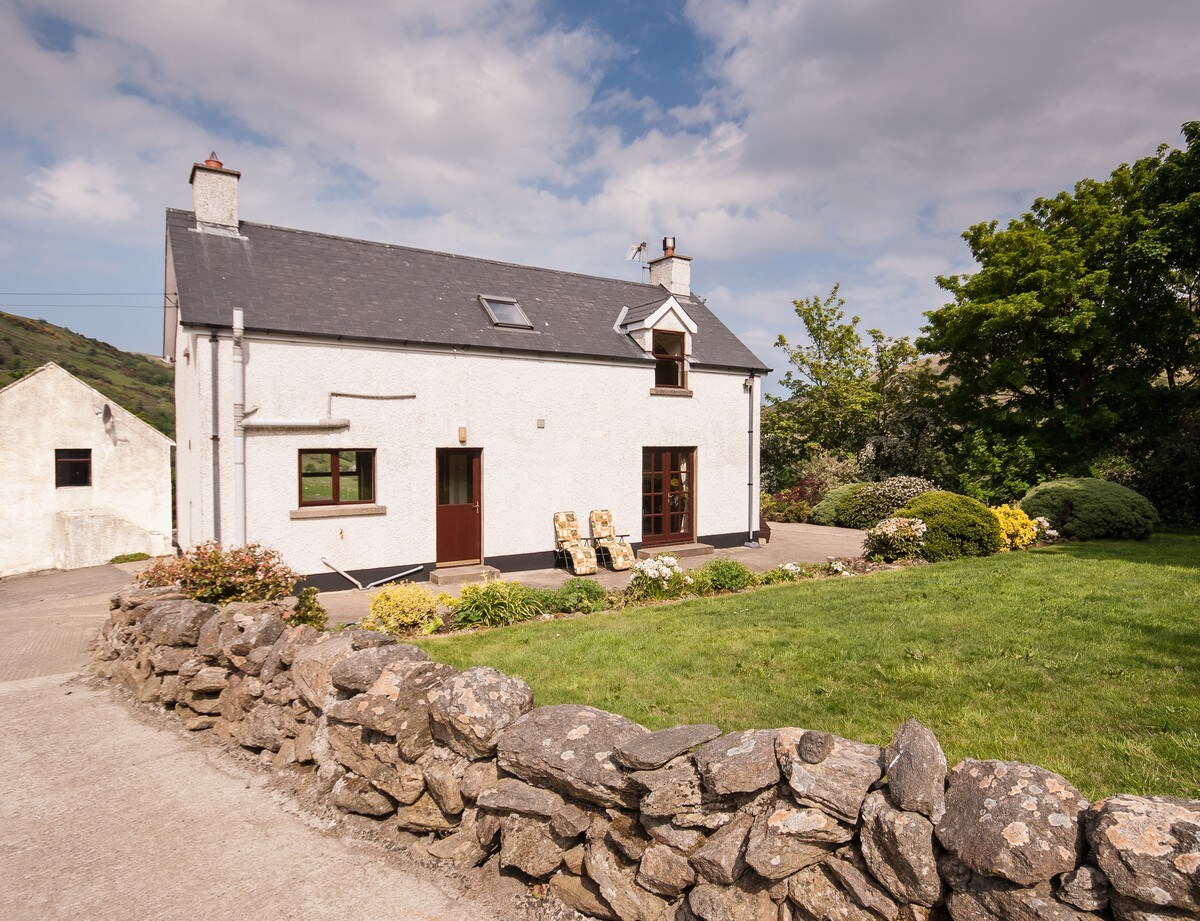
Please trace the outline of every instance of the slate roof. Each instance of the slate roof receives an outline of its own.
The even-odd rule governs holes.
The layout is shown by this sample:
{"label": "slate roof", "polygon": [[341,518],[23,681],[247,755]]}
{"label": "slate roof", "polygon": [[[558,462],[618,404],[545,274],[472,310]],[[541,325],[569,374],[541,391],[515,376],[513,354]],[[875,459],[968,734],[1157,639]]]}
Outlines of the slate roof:
{"label": "slate roof", "polygon": [[[240,237],[196,231],[192,212],[167,209],[167,234],[174,263],[181,320],[185,325],[226,328],[232,325],[232,308],[242,306],[247,330],[364,340],[606,358],[634,362],[651,360],[628,336],[613,330],[622,309],[663,302],[668,294],[662,287],[244,222],[239,225]],[[676,297],[700,328],[693,341],[692,365],[762,371],[769,369],[695,297]],[[533,324],[532,330],[493,327],[477,296],[515,297]]]}

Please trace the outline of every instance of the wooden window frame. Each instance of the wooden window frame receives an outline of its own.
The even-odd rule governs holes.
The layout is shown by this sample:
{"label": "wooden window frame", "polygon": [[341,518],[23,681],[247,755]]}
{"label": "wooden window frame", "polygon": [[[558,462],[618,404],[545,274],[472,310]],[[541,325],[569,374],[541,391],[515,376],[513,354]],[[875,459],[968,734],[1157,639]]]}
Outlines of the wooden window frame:
{"label": "wooden window frame", "polygon": [[[92,486],[92,448],[68,448],[66,449],[55,449],[55,488],[83,488]],[[78,465],[86,465],[86,482],[70,483],[71,473]],[[67,456],[69,455],[83,455],[81,456]]]}
{"label": "wooden window frame", "polygon": [[[685,333],[670,330],[651,330],[652,355],[655,360],[655,389],[687,390],[686,345]],[[659,382],[659,369],[669,362],[676,367],[678,383],[668,384]],[[675,355],[659,351],[657,342],[659,336],[677,339],[679,344],[679,354]]]}
{"label": "wooden window frame", "polygon": [[[642,449],[642,496],[643,504],[641,541],[644,547],[669,545],[683,540],[696,541],[698,488],[697,465],[697,447],[693,446],[647,446]],[[687,526],[684,531],[672,531],[670,525],[670,515],[675,514],[669,507],[671,491],[669,484],[671,465],[670,458],[672,454],[682,455],[686,462],[688,475],[688,487],[685,492],[688,497]],[[645,498],[656,495],[662,496],[664,504],[660,512],[645,512]],[[647,490],[644,481],[647,475],[654,476],[655,472],[663,478],[664,488]],[[650,534],[647,528],[647,518],[656,517],[662,521],[663,531],[659,534]],[[661,467],[658,471],[653,471],[653,463],[647,468],[647,456],[654,457]]]}
{"label": "wooden window frame", "polygon": [[[298,505],[302,508],[340,506],[351,506],[374,505],[378,496],[377,481],[376,449],[346,448],[334,448],[332,449],[298,449]],[[341,474],[338,455],[344,453],[356,453],[356,464],[361,462],[362,455],[370,455],[370,479],[372,495],[369,499],[341,500],[340,480]],[[304,494],[304,481],[306,476],[332,476],[332,499],[306,500]],[[305,455],[325,455],[330,457],[330,473],[306,474],[303,468]]]}

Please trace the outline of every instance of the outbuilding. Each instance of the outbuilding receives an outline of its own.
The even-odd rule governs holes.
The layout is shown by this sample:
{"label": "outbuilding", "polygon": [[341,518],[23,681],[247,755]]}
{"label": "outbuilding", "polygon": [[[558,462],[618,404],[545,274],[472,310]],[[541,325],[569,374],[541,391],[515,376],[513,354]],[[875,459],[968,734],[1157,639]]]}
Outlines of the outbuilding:
{"label": "outbuilding", "polygon": [[4,485],[4,526],[0,536],[0,576],[46,569],[70,569],[102,564],[121,554],[144,553],[155,556],[171,553],[171,439],[51,361],[0,390],[0,480]]}

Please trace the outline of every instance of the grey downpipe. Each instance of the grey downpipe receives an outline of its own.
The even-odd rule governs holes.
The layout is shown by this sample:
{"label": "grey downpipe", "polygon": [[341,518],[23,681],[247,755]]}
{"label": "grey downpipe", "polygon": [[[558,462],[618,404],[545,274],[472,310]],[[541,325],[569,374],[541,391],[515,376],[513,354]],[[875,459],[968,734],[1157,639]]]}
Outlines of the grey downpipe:
{"label": "grey downpipe", "polygon": [[239,547],[247,544],[246,522],[246,460],[245,433],[243,427],[245,404],[244,314],[242,308],[236,306],[233,310],[233,347],[232,351],[234,447],[234,544]]}
{"label": "grey downpipe", "polygon": [[212,426],[211,440],[213,485],[212,490],[213,518],[213,538],[217,543],[221,543],[221,509],[220,478],[219,393],[219,343],[217,332],[214,328],[210,333],[211,356]]}
{"label": "grey downpipe", "polygon": [[755,513],[756,503],[754,465],[755,409],[755,386],[756,374],[752,370],[747,380],[748,400],[748,536],[745,546],[755,548],[761,547],[757,537],[757,530],[758,524]]}

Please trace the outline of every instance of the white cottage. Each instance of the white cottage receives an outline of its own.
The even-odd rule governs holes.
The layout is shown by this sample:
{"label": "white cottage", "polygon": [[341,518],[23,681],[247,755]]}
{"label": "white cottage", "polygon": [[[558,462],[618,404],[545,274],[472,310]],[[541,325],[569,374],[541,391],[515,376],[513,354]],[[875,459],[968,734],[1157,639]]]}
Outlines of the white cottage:
{"label": "white cottage", "polygon": [[419,566],[416,579],[450,567],[484,563],[508,572],[554,565],[553,513],[574,509],[585,527],[589,511],[606,507],[636,547],[739,545],[757,538],[759,384],[766,367],[691,293],[690,258],[676,254],[669,237],[645,284],[376,243],[241,221],[237,205],[238,173],[211,159],[192,169],[193,212],[167,210],[165,354],[176,363],[178,539],[183,548],[211,538],[232,546],[255,540],[280,551],[288,563],[320,587],[348,587],[339,570],[366,584]]}
{"label": "white cottage", "polygon": [[53,568],[68,569],[102,564],[121,554],[141,552],[156,556],[171,552],[170,439],[54,363],[49,363],[0,389],[0,482],[4,483],[4,526],[0,535],[0,576]]}

